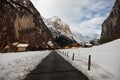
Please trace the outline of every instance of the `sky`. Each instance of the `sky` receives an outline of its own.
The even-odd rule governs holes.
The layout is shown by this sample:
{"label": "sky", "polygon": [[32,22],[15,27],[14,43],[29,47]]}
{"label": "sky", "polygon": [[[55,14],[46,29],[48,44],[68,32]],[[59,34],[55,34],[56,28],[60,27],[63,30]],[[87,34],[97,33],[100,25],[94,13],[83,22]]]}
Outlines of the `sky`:
{"label": "sky", "polygon": [[40,12],[41,16],[46,17],[44,18],[49,18],[55,16],[57,16],[62,19],[63,22],[67,23],[70,27],[70,28],[73,33],[76,32],[80,33],[84,35],[88,35],[96,33],[99,34],[101,34],[101,25],[106,18],[107,18],[111,11],[114,4],[115,0],[31,0],[31,1],[39,12]]}

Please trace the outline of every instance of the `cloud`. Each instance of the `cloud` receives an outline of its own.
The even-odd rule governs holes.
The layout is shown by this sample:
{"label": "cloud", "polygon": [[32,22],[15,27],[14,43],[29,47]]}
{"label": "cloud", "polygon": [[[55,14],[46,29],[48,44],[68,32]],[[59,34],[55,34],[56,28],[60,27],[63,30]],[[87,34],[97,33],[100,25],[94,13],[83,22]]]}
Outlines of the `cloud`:
{"label": "cloud", "polygon": [[[108,12],[109,14],[111,10],[115,0],[31,0],[35,6],[41,14],[44,17],[48,18],[53,16],[57,16],[59,17],[65,22],[70,25],[70,29],[71,29],[73,33],[75,31],[80,32],[84,34],[86,33],[86,34],[94,32],[99,33],[99,35],[101,30],[100,26],[104,20],[108,15]],[[87,30],[87,33],[86,32]]]}
{"label": "cloud", "polygon": [[[88,35],[94,33],[100,34],[101,30],[100,32],[101,27],[100,27],[103,22],[105,18],[105,16],[94,16],[94,17],[88,20],[84,21],[81,22],[79,26],[81,26],[79,28],[81,29],[79,31],[84,34]],[[87,32],[87,33],[86,34],[86,32]]]}

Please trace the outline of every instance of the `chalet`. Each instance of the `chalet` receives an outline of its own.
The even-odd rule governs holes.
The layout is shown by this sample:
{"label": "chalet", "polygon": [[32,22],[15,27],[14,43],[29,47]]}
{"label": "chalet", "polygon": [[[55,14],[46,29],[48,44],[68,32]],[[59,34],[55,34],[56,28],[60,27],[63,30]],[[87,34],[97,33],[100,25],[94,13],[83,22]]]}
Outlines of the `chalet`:
{"label": "chalet", "polygon": [[86,42],[85,47],[92,47],[92,44],[88,43],[87,44]]}
{"label": "chalet", "polygon": [[30,45],[28,44],[19,44],[18,43],[17,48],[19,52],[23,52],[27,50],[27,47]]}

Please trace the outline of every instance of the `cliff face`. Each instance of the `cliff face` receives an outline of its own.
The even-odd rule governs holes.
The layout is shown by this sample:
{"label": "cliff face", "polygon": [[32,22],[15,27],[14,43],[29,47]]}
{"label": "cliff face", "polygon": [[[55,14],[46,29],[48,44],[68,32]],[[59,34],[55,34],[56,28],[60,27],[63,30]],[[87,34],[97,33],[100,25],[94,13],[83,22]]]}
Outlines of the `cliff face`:
{"label": "cliff face", "polygon": [[62,21],[59,17],[55,16],[47,19],[43,18],[45,19],[43,19],[45,23],[51,32],[53,37],[53,40],[55,43],[56,44],[55,47],[60,47],[61,48],[67,46],[69,46],[70,48],[71,44],[76,43],[77,45],[77,43],[73,38],[72,32],[71,31],[69,27],[69,25],[68,25]]}
{"label": "cliff face", "polygon": [[102,25],[102,30],[101,37],[101,41],[100,39],[101,43],[102,43],[114,40],[115,39],[116,39],[120,38],[120,0],[116,0],[116,1],[112,10],[109,16],[104,22]]}
{"label": "cliff face", "polygon": [[42,48],[47,48],[48,44],[46,43],[52,39],[52,35],[49,30],[44,23],[42,19],[40,14],[39,13],[35,8],[32,3],[28,0],[0,0],[0,50],[4,49],[6,45],[10,45],[12,43],[18,41],[16,42],[27,43],[31,45],[29,46],[38,46]]}
{"label": "cliff face", "polygon": [[55,16],[47,19],[44,18],[44,21],[47,26],[52,33],[53,37],[56,37],[58,35],[64,35],[69,38],[72,39],[73,39],[73,36],[68,24],[64,23],[59,17]]}

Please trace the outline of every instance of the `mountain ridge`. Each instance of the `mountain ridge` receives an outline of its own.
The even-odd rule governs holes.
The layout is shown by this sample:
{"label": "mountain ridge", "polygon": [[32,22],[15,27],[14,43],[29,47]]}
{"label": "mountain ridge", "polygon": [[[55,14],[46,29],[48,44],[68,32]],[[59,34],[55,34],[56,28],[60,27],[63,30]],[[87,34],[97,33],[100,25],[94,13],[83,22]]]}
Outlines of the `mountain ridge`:
{"label": "mountain ridge", "polygon": [[[65,47],[66,46],[73,47],[72,43],[73,45],[73,43],[76,44],[76,47],[78,47],[78,43],[74,40],[72,33],[69,27],[69,25],[64,22],[57,16],[52,16],[54,17],[48,18],[49,19],[43,18],[43,19],[45,23],[51,32],[53,36],[54,41],[59,45],[57,46]],[[73,46],[75,47],[75,45]]]}
{"label": "mountain ridge", "polygon": [[98,33],[91,34],[87,36],[80,34],[82,33],[74,32],[73,35],[74,35],[74,39],[79,43],[86,43],[87,41],[87,43],[91,41],[96,39],[100,39],[100,35],[96,34]]}
{"label": "mountain ridge", "polygon": [[102,26],[102,30],[100,42],[103,43],[107,42],[120,38],[120,0],[116,0],[112,10],[107,19],[103,22]]}
{"label": "mountain ridge", "polygon": [[[50,30],[53,30],[58,32],[63,35],[67,36],[68,38],[73,39],[73,36],[68,24],[64,23],[58,16],[54,16],[52,17],[47,19],[43,18],[44,21],[47,26]],[[55,37],[55,34],[54,35]]]}

